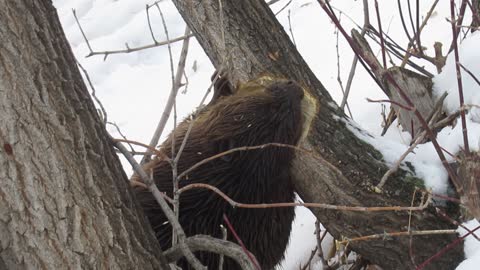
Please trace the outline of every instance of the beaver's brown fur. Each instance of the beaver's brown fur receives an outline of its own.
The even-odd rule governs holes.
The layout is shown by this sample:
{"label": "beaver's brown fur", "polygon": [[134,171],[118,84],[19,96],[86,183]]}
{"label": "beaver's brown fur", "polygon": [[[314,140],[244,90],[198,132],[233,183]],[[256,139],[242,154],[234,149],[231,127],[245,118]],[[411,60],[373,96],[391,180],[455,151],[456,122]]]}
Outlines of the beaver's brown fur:
{"label": "beaver's brown fur", "polygon": [[[198,114],[178,165],[178,173],[182,172],[201,160],[235,147],[260,145],[272,142],[293,145],[297,144],[300,137],[302,121],[301,103],[304,93],[299,85],[291,81],[263,77],[239,87],[232,96],[218,97]],[[288,241],[295,210],[291,207],[283,208],[251,209],[233,208],[216,194],[211,191],[202,189],[194,189],[183,193],[180,198],[180,212],[179,221],[188,236],[203,234],[221,238],[220,226],[223,222],[222,215],[226,215],[248,250],[255,255],[262,269],[272,269],[283,257]],[[235,201],[246,203],[294,202],[294,190],[290,177],[290,163],[294,154],[291,148],[270,146],[263,149],[236,152],[207,163],[194,170],[185,178],[180,180],[180,187],[193,183],[207,183],[220,189]],[[170,247],[172,230],[165,217],[150,193],[146,189],[137,188],[136,193],[162,247],[166,249]],[[154,179],[160,190],[172,197],[172,167],[166,162],[157,160],[153,172]],[[212,253],[195,253],[201,261],[211,269],[218,269],[218,256]],[[189,120],[185,120],[175,130],[175,150],[179,149],[189,124]],[[172,134],[162,145],[162,152],[170,157],[172,146]],[[225,257],[224,269],[232,270],[241,268],[232,260]],[[180,261],[179,265],[185,269],[190,269],[186,261]],[[236,242],[230,231],[227,239]]]}

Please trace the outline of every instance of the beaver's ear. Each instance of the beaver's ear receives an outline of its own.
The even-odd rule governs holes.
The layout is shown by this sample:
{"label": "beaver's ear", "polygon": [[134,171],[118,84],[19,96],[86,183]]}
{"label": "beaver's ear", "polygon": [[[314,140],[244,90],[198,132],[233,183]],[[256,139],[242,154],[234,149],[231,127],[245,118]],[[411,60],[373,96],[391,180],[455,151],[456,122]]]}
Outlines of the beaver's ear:
{"label": "beaver's ear", "polygon": [[[215,145],[216,154],[219,154],[234,148],[236,147],[233,139],[223,139],[221,140],[216,142]],[[234,153],[229,153],[231,154],[224,155],[220,157],[220,160],[227,162],[229,162],[232,160]]]}
{"label": "beaver's ear", "polygon": [[214,93],[212,98],[209,104],[207,105],[212,105],[214,104],[222,97],[233,95],[234,91],[233,86],[229,80],[227,75],[225,74],[218,74],[218,71],[215,71],[211,78],[212,82],[214,81],[217,76],[218,76],[214,84]]}

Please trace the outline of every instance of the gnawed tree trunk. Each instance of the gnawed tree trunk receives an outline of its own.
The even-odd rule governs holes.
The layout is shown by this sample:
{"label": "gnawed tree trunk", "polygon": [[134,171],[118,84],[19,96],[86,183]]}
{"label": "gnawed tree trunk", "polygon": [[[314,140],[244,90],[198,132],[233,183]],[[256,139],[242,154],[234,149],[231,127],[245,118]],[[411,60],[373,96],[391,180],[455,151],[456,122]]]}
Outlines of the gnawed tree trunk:
{"label": "gnawed tree trunk", "polygon": [[469,220],[472,217],[480,221],[480,152],[472,152],[467,156],[463,153],[460,157],[459,165],[458,169],[458,173],[465,194],[460,197],[461,201],[465,206],[468,211],[466,214]]}
{"label": "gnawed tree trunk", "polygon": [[104,127],[98,116],[77,68],[75,60],[61,28],[56,12],[50,1],[0,0],[0,107],[0,269],[162,269],[158,255],[160,248],[155,238],[141,218],[136,204],[133,200],[126,177],[109,141]]}
{"label": "gnawed tree trunk", "polygon": [[[306,86],[318,104],[319,109],[305,139],[301,142],[300,146],[307,149],[312,149],[317,157],[298,153],[292,169],[296,174],[295,184],[298,192],[305,201],[346,205],[369,206],[390,206],[394,205],[409,206],[415,188],[423,185],[419,179],[401,170],[391,177],[384,188],[384,194],[373,193],[371,188],[377,184],[387,169],[381,154],[372,146],[358,138],[352,131],[356,129],[334,103],[327,91],[316,78],[297,51],[265,2],[253,0],[233,1],[222,1],[223,10],[219,9],[218,0],[173,0],[175,5],[216,67],[227,69],[229,77],[236,83],[253,79],[266,72],[275,75],[292,79]],[[378,213],[336,211],[316,209],[311,209],[331,234],[338,239],[344,236],[349,238],[386,232],[406,231],[409,215],[405,212],[382,212]],[[351,243],[354,250],[373,262],[387,269],[410,269],[414,267],[409,255],[409,241],[406,237]],[[416,264],[421,263],[453,240],[453,235],[430,236],[414,237],[412,252]],[[412,213],[412,230],[455,228],[454,226],[436,215],[430,210]],[[428,265],[432,269],[453,269],[463,257],[461,245]],[[220,20],[223,13],[223,26]],[[223,31],[225,40],[221,40]]]}
{"label": "gnawed tree trunk", "polygon": [[[432,79],[406,69],[397,67],[387,69],[387,71],[401,88],[405,90],[415,107],[425,118],[434,113],[435,105],[432,94],[433,83]],[[423,129],[420,122],[413,112],[413,108],[409,108],[412,110],[407,110],[395,104],[391,104],[398,118],[399,123],[403,128],[403,130],[409,132],[412,138],[423,131]],[[398,103],[404,105],[404,101],[400,95],[391,84],[389,84],[387,80],[384,80],[385,89],[390,100]]]}
{"label": "gnawed tree trunk", "polygon": [[[392,77],[396,84],[404,90],[412,101],[414,106],[429,122],[431,117],[432,123],[436,123],[442,114],[442,108],[436,109],[432,93],[433,83],[431,78],[416,73],[404,68],[394,67],[385,70],[375,56],[369,45],[363,36],[356,30],[352,30],[352,38],[358,47],[365,55],[375,67],[372,69],[376,78],[380,78],[380,82],[385,93],[392,102],[392,107],[397,117],[398,115],[398,122],[404,130],[414,137],[423,131],[422,125],[415,115],[413,108],[407,108],[404,100],[395,88],[386,78],[387,73]],[[386,124],[388,129],[388,127],[394,119],[389,117]],[[438,111],[438,113],[433,112]]]}

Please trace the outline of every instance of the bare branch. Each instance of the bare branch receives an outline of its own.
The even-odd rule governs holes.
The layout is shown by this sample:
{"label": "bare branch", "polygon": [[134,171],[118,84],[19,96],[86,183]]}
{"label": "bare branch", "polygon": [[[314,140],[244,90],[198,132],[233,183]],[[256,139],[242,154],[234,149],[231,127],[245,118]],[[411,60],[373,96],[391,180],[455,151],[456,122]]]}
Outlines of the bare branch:
{"label": "bare branch", "polygon": [[[185,243],[193,252],[200,251],[206,251],[224,255],[229,257],[235,260],[243,269],[248,270],[252,270],[256,269],[255,267],[241,248],[241,247],[229,241],[214,238],[209,236],[203,235],[198,235],[185,239]],[[179,260],[183,255],[180,247],[177,245],[164,252],[166,259],[171,262]]]}
{"label": "bare branch", "polygon": [[[353,119],[353,116],[349,105],[346,98],[347,98],[348,94],[344,89],[340,74],[340,62],[339,43],[339,33],[338,29],[335,30],[336,40],[336,46],[337,66],[337,80],[338,82],[343,95],[343,99],[345,100],[345,104],[347,108],[349,114],[351,119]],[[342,13],[340,11],[340,19]],[[344,109],[344,107],[340,107],[342,108],[343,111]]]}
{"label": "bare branch", "polygon": [[162,42],[158,42],[155,38],[151,27],[149,14],[148,10],[150,6],[147,5],[147,18],[150,32],[155,43],[151,44],[132,48],[126,44],[126,49],[113,50],[105,51],[93,51],[93,50],[79,21],[76,14],[76,10],[72,9],[73,14],[77,24],[86,43],[90,53],[86,55],[87,58],[92,56],[99,55],[103,55],[105,60],[109,55],[114,54],[132,53],[133,52],[144,50],[161,46],[180,41],[187,39],[193,36],[193,34],[189,34],[176,38]]}
{"label": "bare branch", "polygon": [[[356,67],[358,62],[358,56],[355,54],[352,65],[351,66],[350,72],[348,77],[344,95],[342,99],[341,104],[340,106],[343,111],[346,104],[347,104],[347,100],[349,95],[355,72]],[[366,32],[366,30],[370,27],[369,16],[368,4],[368,0],[363,0],[364,22],[364,24],[361,31],[361,35],[364,36]]]}
{"label": "bare branch", "polygon": [[369,98],[365,99],[369,102],[376,103],[391,103],[396,105],[408,111],[413,111],[414,109],[415,108],[411,107],[408,106],[392,100],[385,100],[387,99],[381,100],[373,100]]}
{"label": "bare branch", "polygon": [[193,34],[188,34],[190,35],[186,35],[171,39],[170,41],[165,41],[159,42],[152,44],[136,47],[127,47],[126,49],[122,49],[105,51],[92,51],[87,55],[86,56],[87,58],[93,56],[99,55],[103,55],[105,60],[109,55],[115,54],[119,54],[130,53],[144,50],[162,46],[173,43],[181,41],[183,41],[192,37],[193,37]]}
{"label": "bare branch", "polygon": [[443,254],[457,245],[463,242],[463,241],[466,237],[479,229],[480,229],[480,225],[473,230],[458,238],[454,241],[448,245],[431,257],[425,261],[417,267],[417,270],[419,270],[423,269],[433,261],[443,255]]}
{"label": "bare branch", "polygon": [[105,125],[106,125],[108,121],[107,118],[107,113],[102,103],[98,98],[96,95],[96,91],[94,86],[89,77],[88,73],[78,61],[76,61],[77,64],[80,68],[84,74],[90,87],[92,91],[91,95],[100,107],[102,114],[101,112],[101,117],[104,124]]}
{"label": "bare branch", "polygon": [[[182,76],[185,66],[189,43],[189,39],[185,39],[183,44],[180,58],[177,69],[177,73],[172,80],[172,87],[166,104],[160,120],[149,144],[151,147],[155,147],[157,145],[165,127],[171,112],[176,96],[181,85],[181,80]],[[145,164],[150,158],[145,157],[142,160],[141,164]],[[190,31],[187,26],[185,32],[188,35]]]}
{"label": "bare branch", "polygon": [[450,234],[457,234],[456,230],[423,230],[421,231],[407,231],[397,232],[387,233],[387,232],[380,234],[376,234],[365,236],[354,238],[343,240],[339,242],[342,244],[347,244],[352,242],[379,239],[385,239],[390,237],[407,236],[414,236],[429,235]]}
{"label": "bare branch", "polygon": [[388,171],[386,172],[377,186],[377,188],[381,190],[388,178],[390,176],[395,172],[397,171],[401,164],[408,154],[410,154],[417,146],[420,142],[422,142],[426,134],[424,130],[421,134],[415,141],[400,157]]}
{"label": "bare branch", "polygon": [[480,80],[468,69],[463,65],[460,63],[459,62],[460,67],[468,74],[469,74],[476,83],[480,86]]}
{"label": "bare branch", "polygon": [[225,223],[232,233],[237,242],[239,243],[241,247],[244,252],[248,257],[257,270],[261,270],[261,268],[258,262],[254,256],[248,251],[245,245],[233,227],[230,221],[226,215],[227,214],[223,214],[223,219]]}
{"label": "bare branch", "polygon": [[114,143],[118,150],[119,149],[133,167],[135,171],[140,177],[144,183],[152,193],[169,222],[174,229],[179,239],[178,243],[182,253],[190,264],[197,270],[202,269],[206,269],[194,255],[188,247],[186,243],[186,236],[181,226],[174,213],[170,208],[162,195],[163,194],[159,191],[152,178],[148,176],[141,166],[136,161],[132,155],[129,152],[119,141],[115,142],[113,138],[109,137]]}
{"label": "bare branch", "polygon": [[301,206],[311,208],[320,208],[324,209],[340,211],[363,212],[374,212],[397,211],[422,211],[429,206],[431,200],[431,196],[429,194],[427,199],[422,201],[419,206],[414,207],[390,206],[381,207],[379,206],[372,207],[354,206],[350,206],[336,205],[320,203],[310,203],[300,202],[286,203],[282,202],[276,203],[268,203],[254,204],[237,202],[224,193],[219,189],[211,185],[202,183],[193,183],[185,186],[178,190],[178,193],[182,193],[188,190],[200,188],[207,189],[212,191],[221,197],[226,201],[233,207],[238,208],[261,209],[268,208],[291,207]]}
{"label": "bare branch", "polygon": [[380,14],[378,6],[378,2],[379,1],[375,0],[375,7],[377,18],[377,19],[379,30],[380,41],[382,54],[383,66],[384,70],[385,69],[387,68],[386,62],[385,47],[384,41],[382,28]]}
{"label": "bare branch", "polygon": [[[457,37],[458,33],[456,27],[454,9],[455,3],[454,5],[454,0],[450,0],[451,21],[453,38],[452,43],[454,51],[457,80],[458,90],[459,96],[460,108],[464,106],[463,88],[461,70],[460,72],[459,52],[457,44]],[[461,116],[461,120],[463,137],[464,145],[464,151],[468,157],[470,151],[469,149],[468,134],[467,130],[465,113],[462,109]],[[460,24],[464,15],[460,15],[462,16],[458,19]],[[463,5],[466,1],[463,1],[462,4]]]}

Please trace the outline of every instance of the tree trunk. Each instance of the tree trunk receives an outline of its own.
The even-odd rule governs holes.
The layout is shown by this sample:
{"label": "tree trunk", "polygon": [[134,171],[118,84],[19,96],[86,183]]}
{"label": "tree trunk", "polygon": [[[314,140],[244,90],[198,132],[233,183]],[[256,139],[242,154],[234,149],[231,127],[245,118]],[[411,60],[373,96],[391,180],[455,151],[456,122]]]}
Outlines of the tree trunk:
{"label": "tree trunk", "polygon": [[[380,180],[387,168],[381,154],[372,146],[358,138],[355,134],[363,132],[354,125],[334,103],[331,97],[306,64],[269,8],[264,1],[251,0],[235,1],[222,1],[223,11],[219,8],[217,0],[173,0],[174,3],[217,69],[226,68],[233,83],[248,81],[266,73],[295,80],[305,86],[314,100],[310,105],[316,105],[318,109],[310,126],[305,126],[306,137],[299,143],[302,148],[311,149],[316,157],[298,152],[292,168],[296,175],[294,181],[297,191],[306,202],[330,203],[339,205],[376,206],[410,206],[414,188],[423,186],[421,180],[401,169],[391,177],[384,188],[384,194],[377,194],[371,190]],[[312,209],[315,215],[335,238],[339,239],[343,236],[350,238],[366,235],[407,230],[409,212],[353,212]],[[351,243],[352,248],[371,261],[387,269],[410,269],[414,267],[409,252],[410,245],[408,237]],[[412,252],[416,264],[421,263],[453,240],[456,236],[446,235],[414,237]],[[454,228],[455,226],[435,215],[431,208],[425,211],[412,213],[412,230]],[[462,259],[462,249],[460,246],[428,265],[433,269],[453,269]]]}
{"label": "tree trunk", "polygon": [[149,227],[144,222],[132,197],[127,180],[77,68],[75,60],[64,35],[55,10],[50,1],[14,0],[0,0],[0,126],[0,269],[161,269],[159,246]]}

